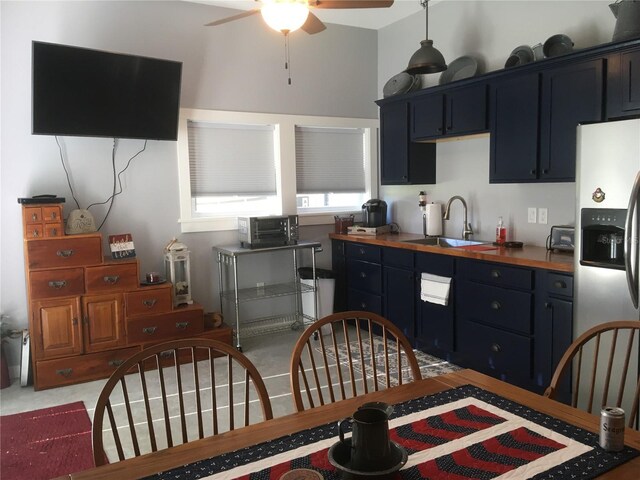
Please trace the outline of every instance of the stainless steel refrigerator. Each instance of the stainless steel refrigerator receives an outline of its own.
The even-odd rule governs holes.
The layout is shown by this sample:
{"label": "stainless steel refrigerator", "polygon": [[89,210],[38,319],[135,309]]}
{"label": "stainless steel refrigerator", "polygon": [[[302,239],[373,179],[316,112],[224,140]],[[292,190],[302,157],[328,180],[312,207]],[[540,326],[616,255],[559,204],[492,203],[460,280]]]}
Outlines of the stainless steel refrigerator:
{"label": "stainless steel refrigerator", "polygon": [[577,195],[575,258],[574,338],[599,323],[616,320],[639,320],[638,300],[639,252],[639,208],[638,191],[640,187],[640,119],[619,121],[578,126],[576,187]]}

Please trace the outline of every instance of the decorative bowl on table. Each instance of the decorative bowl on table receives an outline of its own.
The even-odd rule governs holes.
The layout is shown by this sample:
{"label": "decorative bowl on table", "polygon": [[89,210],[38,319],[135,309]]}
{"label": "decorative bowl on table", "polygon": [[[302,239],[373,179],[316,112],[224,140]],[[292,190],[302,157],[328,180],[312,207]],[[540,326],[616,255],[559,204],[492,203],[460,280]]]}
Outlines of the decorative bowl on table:
{"label": "decorative bowl on table", "polygon": [[377,480],[388,479],[391,474],[396,472],[402,468],[406,463],[408,459],[408,455],[405,449],[401,446],[394,442],[391,442],[391,453],[388,467],[383,470],[369,471],[356,470],[351,467],[351,439],[349,438],[344,441],[339,441],[330,448],[328,454],[329,462],[342,472],[342,478],[345,480],[365,479],[370,480]]}

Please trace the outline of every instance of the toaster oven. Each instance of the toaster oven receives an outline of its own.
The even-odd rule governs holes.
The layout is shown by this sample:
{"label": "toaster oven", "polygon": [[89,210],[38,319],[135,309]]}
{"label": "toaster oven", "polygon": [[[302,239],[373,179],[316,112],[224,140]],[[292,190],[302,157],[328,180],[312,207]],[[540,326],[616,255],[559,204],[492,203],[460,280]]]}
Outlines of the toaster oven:
{"label": "toaster oven", "polygon": [[242,247],[252,249],[291,245],[297,244],[298,238],[298,215],[286,215],[284,216],[244,217],[238,217],[238,233],[240,242]]}
{"label": "toaster oven", "polygon": [[575,243],[575,227],[571,226],[552,226],[547,241],[547,250],[554,250],[573,252]]}

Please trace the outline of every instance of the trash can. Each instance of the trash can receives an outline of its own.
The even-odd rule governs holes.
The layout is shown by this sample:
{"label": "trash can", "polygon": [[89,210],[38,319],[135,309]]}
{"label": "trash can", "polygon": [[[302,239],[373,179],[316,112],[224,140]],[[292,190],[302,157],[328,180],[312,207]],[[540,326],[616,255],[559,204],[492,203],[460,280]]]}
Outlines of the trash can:
{"label": "trash can", "polygon": [[[318,299],[318,304],[317,319],[320,319],[333,313],[333,309],[335,282],[334,275],[331,270],[316,268],[315,271],[318,282],[318,289],[317,293]],[[307,316],[313,318],[314,314],[314,297],[313,292],[306,292],[301,295],[302,299],[302,313]],[[313,287],[313,269],[310,267],[300,267],[298,271],[302,283]],[[322,328],[322,334],[326,335],[331,333],[331,328],[327,325]]]}

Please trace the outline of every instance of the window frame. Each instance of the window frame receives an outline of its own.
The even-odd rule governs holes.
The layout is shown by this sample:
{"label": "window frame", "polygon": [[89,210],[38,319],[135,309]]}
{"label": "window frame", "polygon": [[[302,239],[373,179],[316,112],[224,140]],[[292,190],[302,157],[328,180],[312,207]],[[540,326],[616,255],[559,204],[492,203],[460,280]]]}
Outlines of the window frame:
{"label": "window frame", "polygon": [[313,116],[225,111],[180,108],[177,148],[180,214],[181,233],[215,231],[237,230],[237,216],[219,216],[205,217],[193,216],[191,204],[191,189],[187,124],[188,120],[204,122],[235,124],[267,124],[275,126],[274,139],[277,190],[283,214],[298,214],[300,225],[334,224],[334,214],[358,213],[361,211],[340,209],[320,212],[297,213],[295,126],[309,126],[343,128],[362,128],[365,132],[365,185],[369,198],[376,198],[378,190],[378,137],[379,123],[376,119]]}

